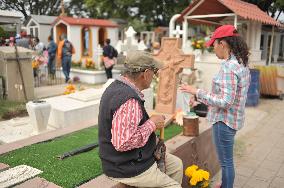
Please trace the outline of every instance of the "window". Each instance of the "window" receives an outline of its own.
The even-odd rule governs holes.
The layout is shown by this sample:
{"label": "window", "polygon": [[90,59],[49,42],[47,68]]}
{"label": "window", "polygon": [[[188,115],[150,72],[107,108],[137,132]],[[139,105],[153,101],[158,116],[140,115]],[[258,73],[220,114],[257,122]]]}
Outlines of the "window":
{"label": "window", "polygon": [[30,35],[33,36],[34,36],[33,32],[33,28],[30,28]]}
{"label": "window", "polygon": [[38,28],[36,26],[35,31],[35,37],[38,37]]}
{"label": "window", "polygon": [[91,56],[91,49],[90,45],[91,43],[90,28],[88,27],[83,27],[81,33],[82,49],[82,56]]}

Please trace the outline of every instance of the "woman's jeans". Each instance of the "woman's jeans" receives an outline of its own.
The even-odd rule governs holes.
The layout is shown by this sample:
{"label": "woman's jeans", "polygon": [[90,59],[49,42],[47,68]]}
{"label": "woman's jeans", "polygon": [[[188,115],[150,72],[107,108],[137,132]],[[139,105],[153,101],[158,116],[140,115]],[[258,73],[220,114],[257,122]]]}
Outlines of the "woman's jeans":
{"label": "woman's jeans", "polygon": [[234,139],[236,132],[237,131],[233,129],[228,126],[222,122],[219,121],[213,125],[213,138],[215,145],[220,165],[221,165],[222,173],[222,183],[221,187],[224,188],[233,188],[234,181],[235,175],[234,165],[233,158],[233,153]]}
{"label": "woman's jeans", "polygon": [[105,72],[106,72],[107,79],[111,79],[112,77],[112,72],[113,66],[112,66],[108,68],[105,68]]}

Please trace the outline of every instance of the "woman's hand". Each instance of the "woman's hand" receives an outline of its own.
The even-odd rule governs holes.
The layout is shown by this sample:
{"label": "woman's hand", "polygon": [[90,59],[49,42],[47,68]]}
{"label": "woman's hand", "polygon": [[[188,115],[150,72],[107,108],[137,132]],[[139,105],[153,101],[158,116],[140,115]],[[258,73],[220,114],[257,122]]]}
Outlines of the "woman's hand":
{"label": "woman's hand", "polygon": [[199,104],[201,103],[197,101],[196,100],[194,95],[190,97],[189,105],[190,107],[194,107],[198,105]]}
{"label": "woman's hand", "polygon": [[190,85],[184,84],[183,84],[179,87],[180,91],[189,93],[193,95],[196,95],[197,91],[198,90],[194,87]]}

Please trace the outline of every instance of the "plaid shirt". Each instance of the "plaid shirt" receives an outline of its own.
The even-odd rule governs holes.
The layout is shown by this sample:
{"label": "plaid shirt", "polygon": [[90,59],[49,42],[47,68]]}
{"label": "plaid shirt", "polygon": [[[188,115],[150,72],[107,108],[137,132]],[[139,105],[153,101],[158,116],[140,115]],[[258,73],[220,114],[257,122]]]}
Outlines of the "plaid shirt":
{"label": "plaid shirt", "polygon": [[229,59],[222,62],[220,71],[214,77],[212,83],[212,89],[211,93],[205,91],[201,89],[198,89],[197,94],[197,99],[202,102],[209,106],[209,111],[207,116],[208,122],[212,125],[220,120],[233,129],[238,130],[242,128],[244,123],[245,113],[245,106],[247,95],[248,90],[250,82],[250,72],[248,67],[244,67],[241,63],[240,65],[235,57],[236,56],[231,55]]}

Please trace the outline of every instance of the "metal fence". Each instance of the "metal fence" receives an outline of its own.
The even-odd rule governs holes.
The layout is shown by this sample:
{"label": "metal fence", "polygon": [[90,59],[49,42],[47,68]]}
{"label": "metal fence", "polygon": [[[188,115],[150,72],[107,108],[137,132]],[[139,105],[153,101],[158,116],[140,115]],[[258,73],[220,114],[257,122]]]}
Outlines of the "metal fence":
{"label": "metal fence", "polygon": [[34,79],[34,87],[39,87],[53,85],[57,85],[64,84],[64,79],[61,78],[64,77],[60,74],[64,74],[63,73],[60,68],[61,67],[56,67],[56,70],[54,75],[49,74],[48,72],[48,68],[45,64],[44,66],[40,66],[39,68],[35,69],[33,69]]}

